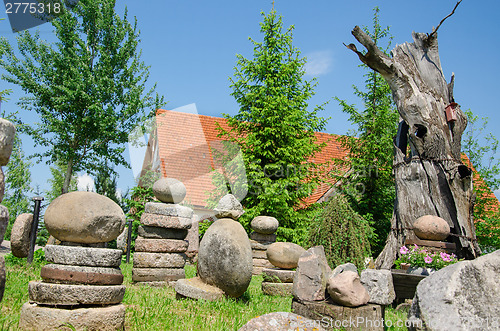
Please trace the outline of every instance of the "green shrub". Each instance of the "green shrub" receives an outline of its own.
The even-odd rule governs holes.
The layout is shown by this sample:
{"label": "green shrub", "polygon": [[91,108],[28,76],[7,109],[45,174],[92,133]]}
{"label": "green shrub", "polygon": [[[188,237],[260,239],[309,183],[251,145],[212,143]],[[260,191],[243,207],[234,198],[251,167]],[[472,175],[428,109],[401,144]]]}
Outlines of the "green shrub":
{"label": "green shrub", "polygon": [[350,262],[356,265],[360,269],[364,267],[364,259],[371,255],[369,239],[372,234],[372,230],[367,221],[352,209],[347,200],[343,195],[336,195],[324,204],[324,210],[316,217],[311,222],[309,229],[309,241],[312,246],[323,245],[328,262],[331,267]]}

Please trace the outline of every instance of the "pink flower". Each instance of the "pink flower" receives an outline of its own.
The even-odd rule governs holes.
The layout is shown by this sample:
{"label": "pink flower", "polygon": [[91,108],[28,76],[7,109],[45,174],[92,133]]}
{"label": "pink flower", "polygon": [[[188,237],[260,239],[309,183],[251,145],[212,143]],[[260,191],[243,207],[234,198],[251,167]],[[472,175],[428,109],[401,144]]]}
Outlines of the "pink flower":
{"label": "pink flower", "polygon": [[432,262],[432,257],[428,256],[427,255],[424,259],[424,262],[429,264],[430,263]]}
{"label": "pink flower", "polygon": [[403,254],[403,255],[408,253],[409,251],[409,250],[406,246],[402,246],[400,249],[400,253]]}

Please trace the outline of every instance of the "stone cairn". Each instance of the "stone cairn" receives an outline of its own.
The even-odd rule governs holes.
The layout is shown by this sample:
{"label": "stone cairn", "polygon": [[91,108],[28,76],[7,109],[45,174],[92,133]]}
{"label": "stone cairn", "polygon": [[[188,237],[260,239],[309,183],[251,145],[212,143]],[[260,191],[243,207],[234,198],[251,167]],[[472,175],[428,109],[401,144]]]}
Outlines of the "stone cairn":
{"label": "stone cairn", "polygon": [[242,207],[238,200],[232,195],[226,195],[220,200],[216,210],[216,217],[220,218],[211,225],[205,233],[200,243],[198,257],[197,272],[198,276],[190,279],[181,279],[176,282],[175,287],[178,299],[184,298],[201,299],[212,301],[218,300],[226,296],[236,298],[244,294],[250,283],[252,275],[252,252],[247,233],[241,224],[236,221],[243,213]]}
{"label": "stone cairn", "polygon": [[275,243],[271,244],[267,250],[267,259],[277,268],[264,268],[262,272],[263,276],[263,281],[261,285],[263,293],[268,295],[287,296],[292,295],[293,285],[293,280],[295,273],[295,268],[297,267],[300,256],[305,252],[305,249],[295,243],[279,242]]}
{"label": "stone cairn", "polygon": [[276,235],[275,233],[279,225],[278,219],[268,216],[257,216],[252,220],[250,225],[253,231],[250,235],[250,239],[253,256],[253,275],[258,275],[262,274],[264,268],[272,268],[274,267],[267,258],[266,252],[270,245],[276,241]]}
{"label": "stone cairn", "polygon": [[[387,270],[366,269],[360,278],[356,266],[351,263],[339,265],[332,271],[328,265],[323,246],[316,246],[307,250],[300,256],[293,282],[293,291],[292,312],[316,320],[327,321],[330,329],[344,327],[348,330],[384,330],[384,306],[392,303],[395,298],[391,273]],[[335,324],[343,321],[355,321],[349,325]]]}
{"label": "stone cairn", "polygon": [[[15,126],[10,121],[0,118],[0,202],[2,202],[4,196],[5,180],[2,167],[8,164],[11,155],[16,131]],[[4,206],[0,204],[0,246],[2,243],[9,221],[9,214],[8,209]],[[3,256],[0,256],[0,302],[2,299],[5,286],[5,265]],[[0,104],[1,102],[1,95],[0,97]]]}
{"label": "stone cairn", "polygon": [[145,210],[141,217],[141,225],[138,229],[138,236],[135,242],[135,251],[133,259],[132,281],[155,286],[165,286],[185,277],[185,269],[186,257],[185,253],[188,248],[188,243],[185,239],[191,226],[194,213],[192,209],[178,204],[183,201],[186,195],[186,189],[183,183],[173,178],[161,178],[153,184],[153,193],[160,202],[149,202],[145,204]]}
{"label": "stone cairn", "polygon": [[71,192],[60,196],[51,203],[45,213],[44,220],[46,228],[52,236],[61,241],[61,245],[46,245],[45,256],[50,263],[41,268],[41,281],[30,281],[29,286],[29,302],[22,306],[19,326],[20,330],[55,330],[70,325],[77,330],[124,330],[125,306],[121,304],[125,291],[123,276],[119,267],[121,262],[121,250],[104,248],[106,242],[116,239],[125,226],[125,216],[121,208],[109,198],[92,192]]}

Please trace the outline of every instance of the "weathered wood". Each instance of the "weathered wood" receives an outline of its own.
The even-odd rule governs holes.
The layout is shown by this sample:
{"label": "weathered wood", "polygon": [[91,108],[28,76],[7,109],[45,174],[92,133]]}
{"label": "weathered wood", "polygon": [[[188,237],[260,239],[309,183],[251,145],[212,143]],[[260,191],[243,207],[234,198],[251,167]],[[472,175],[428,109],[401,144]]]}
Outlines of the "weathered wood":
{"label": "weathered wood", "polygon": [[405,299],[411,299],[414,297],[417,285],[422,280],[428,276],[408,274],[403,270],[397,270],[393,269],[391,272],[393,280],[395,295],[396,293],[396,301],[399,302]]}
{"label": "weathered wood", "polygon": [[416,239],[406,239],[405,245],[411,245],[415,244],[419,246],[429,247],[433,247],[451,251],[456,251],[456,244],[454,243],[437,241],[423,240],[415,238]]}
{"label": "weathered wood", "polygon": [[[476,240],[472,213],[473,197],[471,170],[461,162],[461,137],[467,125],[467,119],[463,112],[457,108],[457,121],[448,123],[445,114],[445,109],[453,100],[454,77],[449,85],[446,81],[441,66],[439,55],[436,28],[431,34],[413,33],[413,43],[405,43],[394,48],[390,57],[380,51],[374,41],[356,25],[351,34],[368,50],[365,54],[357,50],[356,46],[352,44],[346,46],[356,53],[362,62],[381,74],[389,84],[400,116],[404,123],[400,124],[395,143],[394,168],[396,191],[395,207],[391,223],[392,227],[384,249],[376,261],[376,267],[390,269],[401,247],[407,239],[417,239],[412,229],[413,222],[419,217],[427,214],[440,216],[446,220],[451,228],[452,240],[457,246],[457,256],[465,258],[475,258],[480,252]],[[410,156],[406,154],[405,136],[410,148]]]}

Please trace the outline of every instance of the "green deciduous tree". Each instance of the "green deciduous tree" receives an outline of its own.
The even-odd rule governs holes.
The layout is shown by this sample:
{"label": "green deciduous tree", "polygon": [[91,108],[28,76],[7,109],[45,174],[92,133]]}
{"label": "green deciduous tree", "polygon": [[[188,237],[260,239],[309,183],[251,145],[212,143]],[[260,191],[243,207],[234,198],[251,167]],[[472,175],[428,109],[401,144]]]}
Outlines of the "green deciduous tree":
{"label": "green deciduous tree", "polygon": [[[481,248],[485,252],[489,252],[496,249],[500,249],[500,211],[497,204],[498,200],[492,195],[492,191],[498,189],[500,185],[500,161],[497,157],[499,142],[497,138],[491,133],[487,134],[483,137],[483,132],[486,128],[488,123],[488,118],[481,119],[470,110],[465,111],[468,121],[468,126],[462,141],[462,151],[466,154],[469,159],[468,167],[474,167],[480,177],[475,177],[474,190],[476,197],[474,208],[474,216],[476,228],[476,235]],[[479,139],[484,139],[482,144]]]}
{"label": "green deciduous tree", "polygon": [[[336,161],[352,169],[343,180],[344,191],[355,210],[371,223],[374,230],[374,235],[371,239],[372,251],[376,255],[382,250],[389,231],[395,196],[394,180],[392,172],[393,152],[393,138],[397,132],[398,120],[399,116],[393,101],[390,88],[384,79],[380,74],[364,65],[360,65],[367,70],[364,91],[354,85],[354,94],[362,100],[364,108],[361,112],[353,105],[348,104],[345,100],[336,99],[340,102],[343,111],[350,115],[349,121],[357,127],[350,135],[338,137],[341,145],[349,151],[348,159]],[[381,50],[387,53],[390,46],[391,38],[388,27],[383,29],[380,24],[378,15],[379,9],[375,7],[372,30],[364,26],[364,31],[370,36],[377,45],[384,39],[389,39],[387,47]]]}
{"label": "green deciduous tree", "polygon": [[260,26],[264,41],[260,42],[250,39],[254,47],[253,59],[247,59],[238,54],[234,77],[230,78],[232,94],[240,106],[239,113],[233,117],[225,115],[231,128],[228,132],[220,128],[221,134],[240,146],[246,170],[248,194],[242,202],[246,211],[241,221],[245,226],[254,216],[261,215],[275,216],[279,221],[278,239],[300,243],[306,239],[306,229],[305,222],[309,220],[299,208],[301,200],[310,195],[314,189],[317,178],[316,166],[307,160],[324,147],[315,142],[314,132],[322,130],[325,126],[325,120],[316,115],[322,106],[307,111],[308,101],[314,93],[315,82],[304,80],[306,58],[300,58],[300,51],[292,45],[292,34],[293,26],[284,31],[281,17],[273,10],[267,15],[263,14],[264,19]]}
{"label": "green deciduous tree", "polygon": [[68,191],[73,173],[84,170],[93,175],[104,158],[111,164],[128,165],[122,154],[129,132],[137,125],[143,123],[147,110],[156,110],[163,102],[162,98],[153,97],[155,87],[147,90],[145,86],[150,71],[141,60],[137,22],[129,23],[127,10],[122,18],[115,12],[115,0],[80,0],[75,7],[52,21],[58,41],[53,44],[43,41],[38,33],[22,32],[18,37],[19,57],[3,38],[0,43],[6,51],[0,62],[8,74],[2,77],[9,82],[19,85],[28,96],[19,103],[23,109],[37,112],[41,121],[31,126],[28,132],[37,144],[48,148],[46,152],[35,154],[40,158],[47,157],[49,163],[61,162],[65,164],[66,172],[63,185],[63,193]]}
{"label": "green deciduous tree", "polygon": [[[52,177],[47,180],[48,184],[50,185],[50,189],[44,192],[45,196],[45,200],[49,203],[62,194],[63,194],[63,188],[65,179],[65,175],[67,172],[67,165],[62,162],[58,162],[56,161],[53,166],[50,166],[50,172]],[[66,189],[66,193],[68,192],[77,191],[77,177],[72,174],[68,188]]]}

